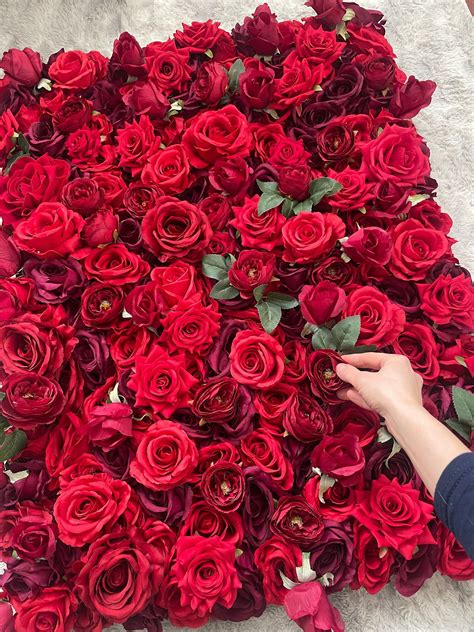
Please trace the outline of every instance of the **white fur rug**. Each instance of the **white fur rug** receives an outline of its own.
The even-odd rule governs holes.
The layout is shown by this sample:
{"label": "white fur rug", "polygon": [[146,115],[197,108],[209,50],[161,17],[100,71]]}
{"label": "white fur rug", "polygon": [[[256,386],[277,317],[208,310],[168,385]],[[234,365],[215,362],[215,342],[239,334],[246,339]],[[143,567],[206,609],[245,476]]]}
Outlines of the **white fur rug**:
{"label": "white fur rug", "polygon": [[[473,71],[470,61],[474,42],[472,34],[473,21],[463,0],[358,0],[364,7],[381,9],[386,15],[388,37],[399,57],[400,67],[420,79],[435,79],[439,85],[431,106],[416,119],[419,132],[427,139],[432,155],[433,176],[439,181],[439,203],[454,219],[453,236],[459,240],[455,252],[464,266],[474,269],[474,225],[472,176],[474,136],[472,123],[473,101]],[[110,55],[114,38],[127,29],[143,44],[172,34],[183,21],[218,19],[227,29],[255,9],[259,0],[0,0],[0,49],[28,46],[46,55],[60,48],[96,49]],[[413,597],[409,599],[399,596],[391,586],[374,597],[362,592],[345,591],[332,598],[346,622],[347,632],[472,632],[474,628],[474,583],[456,583],[436,575]],[[218,622],[207,626],[204,632],[290,632],[298,629],[280,609],[270,608],[262,617],[240,624]],[[281,19],[296,18],[311,13],[302,0],[267,0]],[[165,626],[167,632],[175,628]]]}

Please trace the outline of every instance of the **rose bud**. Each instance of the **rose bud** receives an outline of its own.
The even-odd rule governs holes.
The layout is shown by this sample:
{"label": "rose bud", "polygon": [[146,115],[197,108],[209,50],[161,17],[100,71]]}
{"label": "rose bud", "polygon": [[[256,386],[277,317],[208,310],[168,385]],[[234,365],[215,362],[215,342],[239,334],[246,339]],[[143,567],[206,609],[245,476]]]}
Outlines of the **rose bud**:
{"label": "rose bud", "polygon": [[104,208],[98,211],[88,219],[83,232],[83,239],[89,246],[94,248],[105,245],[113,242],[117,233],[119,225],[119,218],[114,214],[112,210]]}
{"label": "rose bud", "polygon": [[333,424],[332,419],[313,397],[299,390],[286,409],[283,424],[285,430],[299,441],[305,443],[309,443],[319,439],[327,433],[332,432]]}
{"label": "rose bud", "polygon": [[339,354],[330,350],[316,350],[307,357],[306,366],[307,375],[310,382],[312,392],[326,403],[333,404],[341,403],[336,393],[346,385],[337,375],[335,370],[338,363],[343,362]]}
{"label": "rose bud", "polygon": [[261,285],[269,284],[273,276],[275,268],[275,255],[257,250],[245,250],[240,252],[237,259],[232,265],[229,271],[229,281],[240,293],[243,298],[251,298],[254,289]]}
{"label": "rose bud", "polygon": [[81,299],[81,316],[83,321],[86,326],[98,329],[108,329],[116,320],[122,312],[124,299],[123,292],[120,287],[107,284],[97,283],[92,283],[84,292]]}
{"label": "rose bud", "polygon": [[97,182],[90,178],[77,178],[67,183],[63,189],[61,195],[63,203],[69,208],[80,213],[82,216],[86,217],[98,209],[103,201],[102,193]]}
{"label": "rose bud", "polygon": [[214,61],[210,61],[201,65],[198,71],[193,85],[196,98],[210,106],[215,106],[224,95],[229,82],[227,73],[224,66]]}
{"label": "rose bud", "polygon": [[357,436],[346,433],[330,436],[328,435],[324,436],[321,441],[314,449],[311,455],[311,463],[312,467],[317,468],[324,474],[336,478],[339,483],[344,486],[351,486],[357,483],[361,479],[365,465],[365,458]]}
{"label": "rose bud", "polygon": [[252,17],[246,17],[242,25],[237,24],[232,31],[232,36],[239,50],[247,56],[261,55],[266,56],[271,56],[276,52],[279,40],[277,20],[275,15],[271,11],[268,5],[265,3],[257,7]]}
{"label": "rose bud", "polygon": [[219,191],[223,191],[231,196],[233,196],[240,200],[244,198],[250,183],[250,171],[247,163],[243,158],[236,156],[217,161],[209,173],[209,181],[212,186]]}
{"label": "rose bud", "polygon": [[323,280],[314,286],[309,285],[304,286],[298,297],[302,314],[305,320],[310,323],[319,326],[338,316],[345,306],[346,300],[346,296],[344,290],[334,283],[330,281]]}
{"label": "rose bud", "polygon": [[42,71],[42,65],[41,58],[39,53],[29,48],[25,48],[22,50],[12,48],[5,52],[0,62],[0,67],[4,70],[6,75],[13,81],[30,88],[36,85],[39,81]]}
{"label": "rose bud", "polygon": [[274,71],[270,68],[265,66],[260,60],[253,58],[248,58],[244,60],[245,70],[239,75],[240,95],[240,99],[245,106],[253,109],[262,110],[268,106],[272,99],[274,91]]}
{"label": "rose bud", "polygon": [[383,266],[389,262],[392,252],[392,241],[390,235],[384,230],[374,226],[361,229],[352,234],[344,243],[343,247],[348,256],[355,261],[359,263],[369,262],[376,265]]}
{"label": "rose bud", "polygon": [[161,317],[164,307],[164,301],[160,290],[159,285],[156,281],[152,281],[141,286],[135,286],[125,299],[125,310],[132,315],[133,320],[136,324],[155,328],[159,326]]}
{"label": "rose bud", "polygon": [[282,195],[289,197],[294,200],[301,201],[306,199],[309,194],[309,186],[311,182],[312,176],[311,168],[307,165],[288,165],[281,168],[279,172],[278,181],[279,189]]}
{"label": "rose bud", "polygon": [[394,116],[401,119],[405,118],[410,119],[416,116],[420,111],[431,103],[431,99],[436,87],[436,83],[430,80],[424,81],[417,80],[414,76],[410,76],[406,84],[396,87],[394,94],[390,102],[389,110]]}
{"label": "rose bud", "polygon": [[12,239],[5,231],[0,228],[0,278],[5,278],[10,277],[17,273],[20,267],[20,255],[18,250]]}
{"label": "rose bud", "polygon": [[140,78],[146,75],[145,58],[144,52],[135,38],[129,32],[123,32],[114,42],[113,53],[110,59],[109,71],[113,79],[117,78],[121,70],[124,76],[123,79],[126,80],[128,76]]}
{"label": "rose bud", "polygon": [[[333,632],[344,632],[345,628],[343,620],[339,612],[330,602],[327,597],[325,590],[319,581],[312,581],[296,585],[292,590],[286,592],[284,600],[285,611],[290,619],[296,622],[298,626],[309,631],[321,632],[323,630],[330,630]],[[314,4],[317,0],[309,0]]]}
{"label": "rose bud", "polygon": [[282,536],[303,547],[309,547],[318,539],[323,530],[323,520],[320,514],[315,511],[306,501],[302,496],[287,496],[280,499],[270,524],[270,528],[274,534]]}
{"label": "rose bud", "polygon": [[234,511],[238,509],[244,500],[245,488],[245,482],[241,467],[234,463],[224,461],[220,461],[204,472],[201,481],[201,492],[205,500],[212,506],[218,510],[225,513]]}

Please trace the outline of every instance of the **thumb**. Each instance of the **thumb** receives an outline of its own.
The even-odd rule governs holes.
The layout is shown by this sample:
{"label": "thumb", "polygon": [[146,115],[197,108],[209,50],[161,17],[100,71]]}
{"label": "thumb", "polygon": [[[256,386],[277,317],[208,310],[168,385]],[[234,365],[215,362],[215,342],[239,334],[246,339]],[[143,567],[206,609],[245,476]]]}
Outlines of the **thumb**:
{"label": "thumb", "polygon": [[336,373],[340,379],[352,385],[357,389],[360,382],[361,377],[361,372],[355,367],[348,364],[341,363],[336,366]]}

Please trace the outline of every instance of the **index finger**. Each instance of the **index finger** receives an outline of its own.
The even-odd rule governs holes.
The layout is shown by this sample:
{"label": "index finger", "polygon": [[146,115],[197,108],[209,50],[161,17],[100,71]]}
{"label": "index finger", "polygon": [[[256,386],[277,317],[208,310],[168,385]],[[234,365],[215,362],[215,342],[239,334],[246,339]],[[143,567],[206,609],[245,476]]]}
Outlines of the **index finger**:
{"label": "index finger", "polygon": [[357,368],[374,369],[376,370],[381,369],[384,364],[393,356],[391,354],[372,352],[365,353],[342,355],[342,359],[347,363]]}

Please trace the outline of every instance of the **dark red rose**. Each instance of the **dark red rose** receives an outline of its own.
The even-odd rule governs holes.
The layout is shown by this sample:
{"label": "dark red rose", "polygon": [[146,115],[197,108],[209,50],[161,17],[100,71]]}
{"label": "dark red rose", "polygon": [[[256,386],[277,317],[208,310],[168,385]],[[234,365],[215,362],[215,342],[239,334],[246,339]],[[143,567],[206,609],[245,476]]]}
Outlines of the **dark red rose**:
{"label": "dark red rose", "polygon": [[252,17],[246,17],[242,25],[237,24],[232,31],[232,36],[239,50],[247,56],[261,55],[266,56],[273,55],[276,51],[279,39],[277,22],[276,17],[271,11],[268,5],[265,3],[257,7]]}
{"label": "dark red rose", "polygon": [[155,207],[159,196],[161,194],[158,189],[152,186],[145,186],[140,182],[131,183],[130,187],[126,190],[123,199],[123,203],[127,211],[133,218],[142,219],[150,208]]}
{"label": "dark red rose", "polygon": [[102,194],[96,181],[89,178],[76,178],[68,183],[64,188],[61,195],[63,203],[69,208],[80,213],[82,216],[87,216],[98,209],[102,202]]}
{"label": "dark red rose", "polygon": [[158,120],[163,118],[169,110],[169,102],[159,87],[156,86],[154,82],[150,82],[137,81],[126,85],[120,90],[123,94],[123,100],[126,106],[132,109],[135,116],[146,114],[153,120]]}
{"label": "dark red rose", "polygon": [[91,104],[88,100],[82,99],[76,96],[70,96],[60,103],[58,108],[53,112],[52,119],[54,128],[58,130],[63,134],[75,132],[81,128],[86,127],[91,124],[92,114],[92,109]]}
{"label": "dark red rose", "polygon": [[426,316],[435,323],[439,325],[453,325],[459,329],[467,331],[472,330],[473,323],[474,292],[471,281],[468,276],[461,275],[454,277],[447,275],[441,274],[430,284],[419,283],[417,287],[421,298],[421,308]]}
{"label": "dark red rose", "polygon": [[79,596],[86,606],[97,612],[107,620],[122,623],[143,609],[162,582],[164,574],[164,564],[159,549],[145,541],[139,530],[133,528],[102,536],[93,542],[84,557],[82,568],[76,580],[76,584]]}
{"label": "dark red rose", "polygon": [[216,162],[209,173],[209,183],[216,189],[224,192],[233,197],[233,201],[240,201],[244,199],[247,190],[250,184],[250,176],[251,172],[245,160],[241,157],[230,157],[225,159],[221,159]]}
{"label": "dark red rose", "polygon": [[315,19],[326,27],[330,29],[334,28],[339,23],[340,23],[345,13],[345,8],[341,0],[308,0],[305,4],[313,9],[317,13],[317,17]]}
{"label": "dark red rose", "polygon": [[193,179],[190,173],[190,167],[187,155],[184,149],[181,145],[172,145],[159,151],[152,152],[148,159],[141,176],[144,184],[155,187],[161,191],[168,195],[174,195],[184,192],[191,184]]}
{"label": "dark red rose", "polygon": [[257,331],[248,330],[237,333],[233,341],[230,353],[230,370],[232,377],[242,384],[257,388],[268,388],[278,383],[282,378],[284,371],[284,359],[283,350],[279,342],[269,334]]}
{"label": "dark red rose", "polygon": [[289,490],[293,484],[293,470],[291,464],[284,455],[280,444],[278,440],[265,430],[256,430],[243,439],[241,443],[241,447],[244,463],[257,466],[260,470],[266,474],[283,490]]}
{"label": "dark red rose", "polygon": [[190,120],[187,128],[184,133],[182,141],[187,154],[192,165],[198,168],[205,168],[215,163],[218,159],[230,156],[248,156],[252,141],[246,117],[233,105],[228,105],[216,111],[203,111]]}
{"label": "dark red rose", "polygon": [[394,563],[395,561],[393,549],[386,547],[380,547],[371,531],[361,524],[356,522],[354,528],[354,552],[359,564],[358,564],[356,577],[352,585],[363,587],[370,594],[376,594],[389,583],[391,575],[394,570]]}
{"label": "dark red rose", "polygon": [[355,142],[355,136],[352,130],[349,126],[344,124],[339,120],[334,120],[324,127],[317,133],[316,140],[316,149],[321,159],[326,162],[337,163],[342,160],[347,158],[353,151]]}
{"label": "dark red rose", "polygon": [[291,542],[294,542],[304,548],[310,547],[317,541],[323,530],[323,521],[321,515],[315,512],[302,496],[285,496],[279,500],[278,504],[272,518],[270,525],[271,529],[275,535],[284,537]]}
{"label": "dark red rose", "polygon": [[416,593],[429,578],[435,573],[439,554],[439,548],[435,545],[420,545],[411,560],[403,560],[398,570],[395,582],[395,587],[398,592],[405,597],[409,597]]}
{"label": "dark red rose", "polygon": [[436,88],[436,83],[430,80],[424,81],[417,80],[414,76],[410,76],[407,82],[403,85],[397,85],[390,101],[389,111],[396,117],[401,119],[403,118],[410,119],[415,117],[420,111],[431,103],[431,98]]}
{"label": "dark red rose", "polygon": [[2,412],[12,426],[26,430],[30,430],[40,425],[53,423],[62,411],[64,407],[64,395],[58,382],[43,376],[30,372],[17,372],[6,377],[1,386],[5,396],[1,403]]}
{"label": "dark red rose", "polygon": [[145,57],[142,49],[136,39],[129,32],[122,32],[118,39],[114,40],[113,52],[110,61],[110,71],[114,77],[121,71],[124,76],[125,81],[128,76],[141,78],[146,75],[145,62]]}
{"label": "dark red rose", "polygon": [[474,579],[474,563],[470,558],[451,532],[450,533],[443,524],[439,523],[437,531],[436,538],[439,543],[440,549],[440,556],[438,562],[437,570],[443,575],[447,576],[456,581],[464,581]]}
{"label": "dark red rose", "polygon": [[340,523],[325,519],[323,533],[312,546],[310,559],[311,567],[316,573],[316,577],[323,577],[329,572],[332,576],[326,589],[327,593],[338,592],[351,583],[355,572],[356,562],[354,558],[353,533],[350,521]]}
{"label": "dark red rose", "polygon": [[344,290],[334,283],[330,281],[322,281],[314,285],[305,285],[298,296],[301,312],[305,320],[310,323],[319,326],[338,316],[344,307],[346,302],[346,296]]}
{"label": "dark red rose", "polygon": [[306,367],[306,371],[311,387],[313,393],[324,401],[330,404],[336,404],[340,401],[337,395],[338,392],[345,384],[336,374],[335,368],[342,360],[339,354],[330,350],[316,350],[307,356]]}
{"label": "dark red rose", "polygon": [[207,502],[218,510],[226,513],[236,511],[240,506],[244,499],[245,490],[244,477],[241,467],[234,463],[221,460],[207,469],[203,474],[200,485],[202,495]]}
{"label": "dark red rose", "polygon": [[380,424],[380,416],[376,413],[372,411],[364,409],[354,404],[348,403],[344,403],[339,407],[331,410],[335,432],[351,434],[355,435],[359,440],[360,447],[364,448],[371,444],[375,437]]}
{"label": "dark red rose", "polygon": [[263,585],[265,597],[268,604],[282,605],[288,589],[284,587],[281,575],[282,572],[290,581],[297,582],[296,568],[302,565],[302,554],[300,548],[295,544],[279,536],[273,536],[256,549],[254,556],[255,564],[257,568],[263,576]]}
{"label": "dark red rose", "polygon": [[267,108],[272,99],[274,90],[274,71],[256,58],[251,57],[244,60],[245,70],[240,74],[239,78],[240,98],[244,105],[252,109],[261,110]]}
{"label": "dark red rose", "polygon": [[344,432],[338,435],[324,436],[321,441],[314,449],[311,455],[311,464],[314,468],[318,468],[322,473],[336,479],[342,485],[351,486],[357,483],[362,477],[365,464],[365,458],[357,437]]}
{"label": "dark red rose", "polygon": [[211,106],[216,106],[224,95],[227,89],[229,81],[225,67],[221,64],[214,61],[210,61],[201,65],[197,73],[196,78],[193,84],[194,94],[197,99]]}
{"label": "dark red rose", "polygon": [[295,200],[301,201],[307,198],[309,194],[309,187],[312,177],[312,173],[311,168],[307,165],[288,165],[280,170],[278,177],[278,181],[279,189],[282,194]]}
{"label": "dark red rose", "polygon": [[208,218],[212,229],[216,231],[221,231],[227,228],[229,220],[231,219],[232,211],[232,207],[229,201],[229,198],[217,193],[212,193],[211,195],[203,199],[199,204],[199,208]]}
{"label": "dark red rose", "polygon": [[163,262],[176,258],[181,258],[193,262],[200,258],[210,239],[212,233],[208,219],[198,207],[186,201],[179,200],[170,196],[163,196],[158,201],[157,206],[149,210],[143,220],[142,227],[143,238],[150,250]]}
{"label": "dark red rose", "polygon": [[[59,581],[59,575],[45,560],[34,563],[29,561],[14,559],[7,567],[2,575],[1,581],[3,590],[10,598],[16,598],[23,602],[33,597],[43,589],[56,583]],[[0,629],[4,632],[5,628],[2,626]],[[3,625],[4,620],[0,619]]]}
{"label": "dark red rose", "polygon": [[411,559],[417,545],[422,544],[434,544],[435,541],[427,525],[433,518],[433,506],[420,500],[420,492],[410,484],[401,485],[396,478],[391,481],[383,475],[373,481],[369,491],[356,491],[357,503],[354,514],[358,521],[369,529],[380,547],[392,547],[407,559]]}
{"label": "dark red rose", "polygon": [[447,213],[443,213],[440,206],[432,199],[428,198],[411,207],[410,212],[410,217],[419,221],[427,228],[429,228],[440,231],[448,235],[452,227],[453,223],[452,219]]}
{"label": "dark red rose", "polygon": [[160,322],[160,318],[164,308],[164,302],[157,281],[152,281],[143,285],[135,287],[127,296],[125,302],[125,308],[127,312],[131,314],[133,320],[137,325],[141,325],[158,328]]}
{"label": "dark red rose", "polygon": [[268,285],[273,277],[275,269],[275,257],[272,253],[267,253],[255,250],[245,250],[240,252],[237,259],[232,265],[229,271],[229,280],[232,286],[239,290],[243,298],[248,298],[252,297],[253,290],[261,285]]}
{"label": "dark red rose", "polygon": [[382,56],[372,53],[365,58],[364,62],[364,75],[369,87],[375,90],[380,91],[384,90],[392,84],[395,77],[396,65],[393,59],[388,56]]}
{"label": "dark red rose", "polygon": [[365,262],[383,266],[389,262],[392,254],[392,244],[390,236],[385,230],[374,226],[360,229],[351,235],[343,245],[344,250],[351,259],[359,263]]}
{"label": "dark red rose", "polygon": [[39,53],[29,48],[24,48],[23,50],[15,49],[10,49],[4,53],[0,61],[0,67],[12,81],[30,88],[36,85],[41,77],[42,69],[41,57]]}
{"label": "dark red rose", "polygon": [[409,219],[402,222],[392,229],[391,234],[393,242],[393,250],[389,268],[395,277],[405,280],[421,280],[425,278],[427,271],[449,251],[450,246],[447,238],[443,232],[427,228],[420,222],[414,219]]}
{"label": "dark red rose", "polygon": [[15,244],[19,249],[32,254],[41,259],[49,259],[59,257],[73,253],[78,247],[80,243],[80,233],[85,224],[84,219],[78,214],[59,203],[48,203],[44,202],[37,207],[30,217],[16,226],[13,237]]}
{"label": "dark red rose", "polygon": [[299,441],[306,443],[313,442],[332,430],[332,421],[330,417],[327,413],[313,397],[301,391],[297,391],[296,396],[293,398],[285,412],[283,423],[285,430]]}
{"label": "dark red rose", "polygon": [[14,607],[17,612],[15,620],[15,630],[18,632],[31,632],[36,629],[44,628],[46,624],[49,630],[60,632],[72,632],[74,621],[74,613],[78,604],[77,598],[66,585],[58,584],[58,585],[44,588],[39,594],[24,601],[23,602],[17,599],[12,600]]}
{"label": "dark red rose", "polygon": [[6,234],[4,230],[0,230],[0,278],[10,277],[16,274],[20,267],[20,257],[19,252],[12,238]]}
{"label": "dark red rose", "polygon": [[406,319],[404,310],[396,304],[391,302],[382,292],[374,287],[362,287],[352,291],[348,296],[347,304],[342,314],[343,318],[358,314],[361,318],[361,329],[358,341],[361,344],[374,344],[383,347],[393,343],[404,328]]}
{"label": "dark red rose", "polygon": [[345,231],[345,224],[337,215],[315,212],[303,212],[285,222],[282,230],[282,234],[284,247],[283,260],[299,264],[312,262],[329,253],[339,239],[343,238]]}
{"label": "dark red rose", "polygon": [[62,488],[54,505],[54,515],[59,531],[59,538],[66,544],[81,548],[84,544],[93,542],[105,532],[112,528],[126,509],[132,491],[126,482],[112,479],[108,474],[81,475],[69,483],[66,487]]}
{"label": "dark red rose", "polygon": [[91,283],[83,293],[81,299],[81,317],[85,325],[91,327],[98,329],[108,329],[117,319],[122,313],[124,301],[124,296],[121,288],[110,284],[96,283]]}
{"label": "dark red rose", "polygon": [[[284,601],[285,610],[289,618],[294,621],[304,630],[319,632],[324,632],[327,630],[334,632],[344,632],[345,628],[342,618],[338,610],[329,602],[324,589],[320,582],[316,581],[313,581],[300,584],[291,589],[285,596]],[[311,3],[316,0],[310,0]]]}

